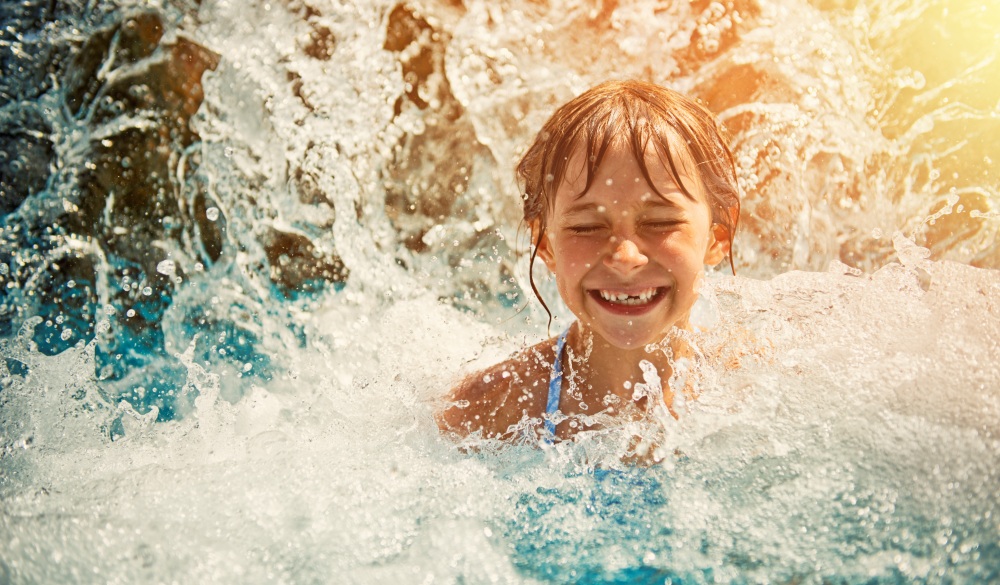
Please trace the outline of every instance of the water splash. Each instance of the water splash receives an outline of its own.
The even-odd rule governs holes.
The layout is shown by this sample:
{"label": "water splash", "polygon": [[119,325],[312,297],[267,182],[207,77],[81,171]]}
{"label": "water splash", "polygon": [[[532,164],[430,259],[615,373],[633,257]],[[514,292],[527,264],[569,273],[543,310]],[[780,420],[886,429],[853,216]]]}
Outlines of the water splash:
{"label": "water splash", "polygon": [[[627,582],[671,579],[686,582],[988,582],[997,578],[997,427],[998,283],[997,268],[997,179],[990,149],[996,130],[996,44],[991,6],[933,1],[914,3],[752,1],[719,3],[325,2],[221,2],[17,3],[1,8],[0,130],[2,362],[0,366],[0,581],[57,582],[240,581]],[[544,334],[537,307],[525,308],[527,272],[512,165],[524,144],[555,106],[596,81],[620,76],[644,76],[691,93],[720,114],[733,136],[745,198],[735,278],[712,275],[704,292],[719,322],[699,333],[691,373],[702,393],[671,426],[663,464],[647,471],[623,466],[638,436],[656,431],[636,422],[583,433],[578,441],[543,450],[470,441],[480,455],[459,454],[432,423],[436,402],[457,374],[497,361]],[[930,59],[920,38],[937,38],[941,60]]]}

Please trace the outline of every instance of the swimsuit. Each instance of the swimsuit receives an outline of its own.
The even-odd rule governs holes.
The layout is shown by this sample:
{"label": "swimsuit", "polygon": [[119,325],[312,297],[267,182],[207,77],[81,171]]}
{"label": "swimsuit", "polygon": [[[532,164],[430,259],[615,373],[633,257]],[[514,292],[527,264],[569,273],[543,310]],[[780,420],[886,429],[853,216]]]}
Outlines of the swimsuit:
{"label": "swimsuit", "polygon": [[562,381],[563,380],[562,365],[562,357],[569,328],[567,328],[557,339],[555,351],[555,356],[550,379],[544,421],[544,427],[547,433],[543,440],[547,444],[552,444],[555,437],[556,425],[552,418],[558,409],[560,401]]}

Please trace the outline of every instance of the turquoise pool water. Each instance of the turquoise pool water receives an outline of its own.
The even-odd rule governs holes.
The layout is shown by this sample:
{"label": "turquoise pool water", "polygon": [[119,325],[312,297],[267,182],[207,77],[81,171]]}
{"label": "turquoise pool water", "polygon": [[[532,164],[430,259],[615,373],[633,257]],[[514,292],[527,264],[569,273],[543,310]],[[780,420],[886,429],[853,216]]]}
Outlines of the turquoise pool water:
{"label": "turquoise pool water", "polygon": [[[996,6],[984,3],[765,0],[724,2],[412,2],[291,0],[279,2],[28,2],[0,7],[0,351],[0,583],[988,583],[1000,581],[1000,227],[996,141],[1000,95]],[[473,455],[439,434],[432,415],[455,378],[546,336],[544,313],[526,296],[527,267],[512,168],[518,154],[556,103],[610,76],[644,76],[697,96],[718,113],[731,131],[745,196],[735,275],[711,274],[699,315],[695,376],[701,394],[676,421],[623,424],[551,448],[503,447],[470,438]],[[668,453],[659,465],[637,468],[620,462],[634,433],[657,437]]]}

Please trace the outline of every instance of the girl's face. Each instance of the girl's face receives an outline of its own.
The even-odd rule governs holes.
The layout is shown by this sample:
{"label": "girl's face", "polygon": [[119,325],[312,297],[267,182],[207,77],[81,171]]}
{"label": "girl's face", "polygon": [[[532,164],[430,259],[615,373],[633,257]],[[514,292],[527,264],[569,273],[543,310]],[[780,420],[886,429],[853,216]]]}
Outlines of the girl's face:
{"label": "girl's face", "polygon": [[656,190],[650,188],[629,148],[617,145],[610,147],[587,192],[580,195],[587,181],[581,153],[569,161],[565,179],[557,189],[549,223],[537,252],[555,276],[560,295],[579,321],[608,343],[623,349],[634,349],[662,339],[673,326],[686,327],[705,266],[719,263],[728,251],[727,229],[712,222],[706,192],[689,156],[674,157],[684,186],[694,199],[688,198],[676,183],[668,168],[664,168],[652,153],[647,154],[647,167]]}

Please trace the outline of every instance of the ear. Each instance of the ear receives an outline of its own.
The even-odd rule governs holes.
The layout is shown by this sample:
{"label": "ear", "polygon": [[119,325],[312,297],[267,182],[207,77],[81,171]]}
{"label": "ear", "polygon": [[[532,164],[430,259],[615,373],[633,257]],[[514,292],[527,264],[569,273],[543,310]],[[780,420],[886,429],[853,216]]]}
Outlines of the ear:
{"label": "ear", "polygon": [[715,223],[711,228],[709,238],[709,244],[707,248],[704,260],[704,264],[714,266],[721,262],[730,252],[730,237],[729,230],[721,224]]}
{"label": "ear", "polygon": [[542,259],[551,272],[555,272],[555,262],[547,230],[542,230],[539,220],[535,220],[530,223],[531,231],[531,241],[533,246],[537,243],[537,256]]}

